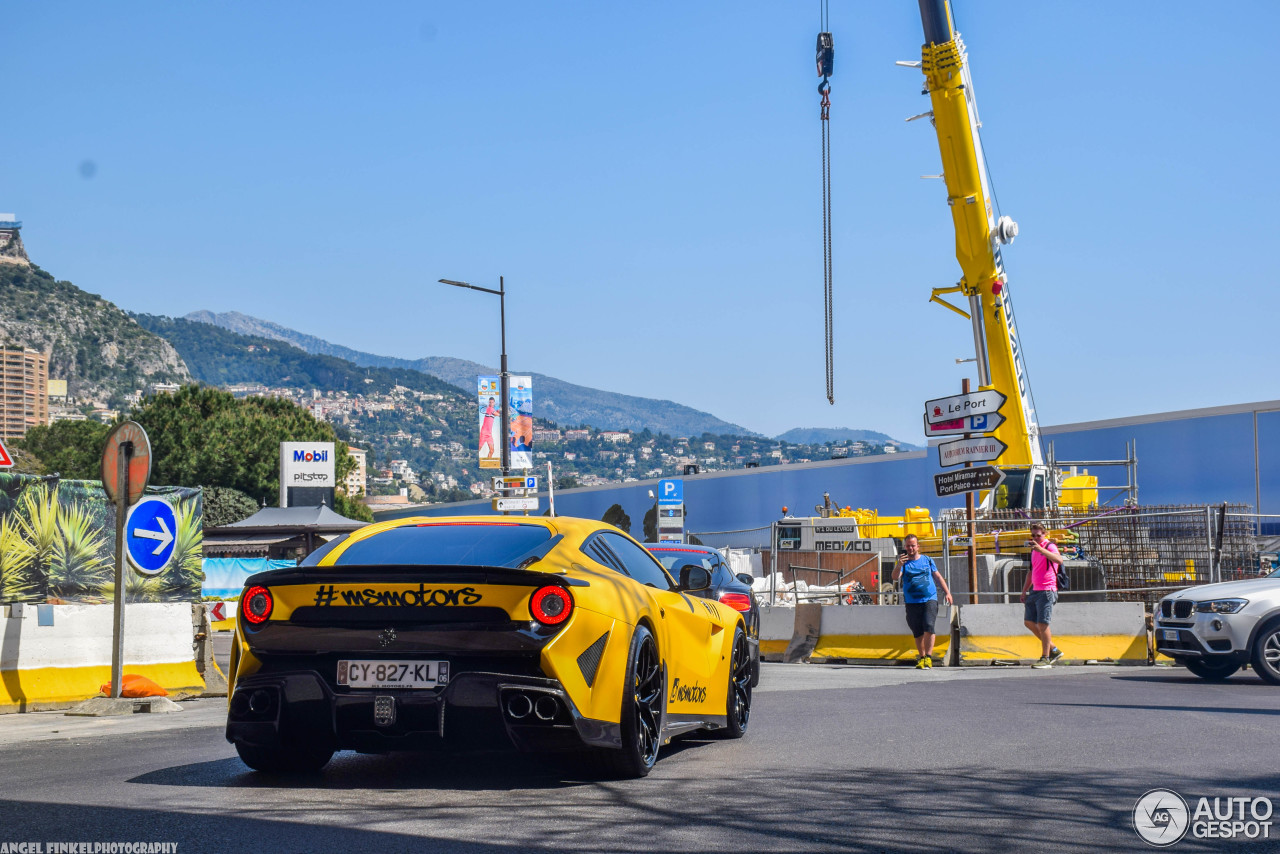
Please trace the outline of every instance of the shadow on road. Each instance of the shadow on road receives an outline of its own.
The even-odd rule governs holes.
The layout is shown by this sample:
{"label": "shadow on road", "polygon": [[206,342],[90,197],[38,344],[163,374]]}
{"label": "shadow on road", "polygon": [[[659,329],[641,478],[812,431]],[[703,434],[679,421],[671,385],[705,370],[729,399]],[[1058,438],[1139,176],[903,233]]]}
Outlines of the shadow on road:
{"label": "shadow on road", "polygon": [[[749,851],[1089,851],[1139,848],[1131,823],[1136,798],[1156,785],[1167,785],[1188,795],[1259,795],[1280,787],[1280,773],[1251,777],[1203,775],[1184,780],[1173,772],[1159,780],[1120,769],[1105,773],[1009,773],[1008,768],[903,770],[867,767],[834,772],[810,769],[707,778],[687,763],[658,769],[647,780],[566,784],[564,780],[517,763],[451,763],[423,767],[416,757],[358,757],[338,760],[314,781],[271,779],[247,773],[232,760],[194,764],[147,774],[129,781],[153,785],[252,785],[272,789],[230,811],[211,804],[205,810],[189,802],[189,812],[0,801],[0,812],[15,818],[6,828],[7,838],[57,840],[71,814],[98,839],[176,841],[184,851],[304,851],[308,850],[474,852],[539,851],[696,851],[706,854]],[[447,786],[463,795],[379,798],[374,806],[342,791],[327,794],[316,789],[368,789],[367,794]],[[452,833],[463,827],[488,841],[454,839]],[[166,800],[163,788],[147,794],[155,802]],[[286,790],[310,788],[295,798]]]}

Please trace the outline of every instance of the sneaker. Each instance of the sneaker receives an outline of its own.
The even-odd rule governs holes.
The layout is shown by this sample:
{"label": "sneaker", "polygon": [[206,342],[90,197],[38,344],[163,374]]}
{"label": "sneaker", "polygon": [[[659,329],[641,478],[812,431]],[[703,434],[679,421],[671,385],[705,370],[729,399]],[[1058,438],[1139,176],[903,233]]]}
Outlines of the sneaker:
{"label": "sneaker", "polygon": [[1052,667],[1052,663],[1048,657],[1042,657],[1030,666],[1034,668],[1041,669],[1047,669]]}
{"label": "sneaker", "polygon": [[915,666],[916,669],[925,669],[927,665],[925,663],[926,659],[922,657],[918,657]]}
{"label": "sneaker", "polygon": [[931,657],[926,657],[922,659],[924,667],[924,669],[931,669],[933,665],[933,661]]}
{"label": "sneaker", "polygon": [[1062,658],[1064,654],[1060,649],[1054,646],[1051,649],[1048,659],[1051,663],[1056,662]]}

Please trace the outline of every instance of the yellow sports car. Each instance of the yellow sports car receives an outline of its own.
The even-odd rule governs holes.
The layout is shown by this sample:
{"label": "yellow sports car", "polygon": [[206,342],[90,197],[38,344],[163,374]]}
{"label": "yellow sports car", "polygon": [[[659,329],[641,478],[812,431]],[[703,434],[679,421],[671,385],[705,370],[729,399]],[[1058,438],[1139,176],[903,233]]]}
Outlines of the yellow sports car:
{"label": "yellow sports car", "polygon": [[702,565],[680,566],[677,581],[639,544],[609,524],[569,517],[416,517],[371,525],[330,542],[299,565],[252,575],[242,594],[231,660],[227,737],[250,768],[266,771],[319,770],[337,749],[376,752],[509,743],[522,750],[593,751],[617,776],[645,776],[652,767],[661,746],[680,733],[705,728],[735,739],[747,730],[751,703],[751,655],[741,613],[717,602],[688,595],[711,584]]}

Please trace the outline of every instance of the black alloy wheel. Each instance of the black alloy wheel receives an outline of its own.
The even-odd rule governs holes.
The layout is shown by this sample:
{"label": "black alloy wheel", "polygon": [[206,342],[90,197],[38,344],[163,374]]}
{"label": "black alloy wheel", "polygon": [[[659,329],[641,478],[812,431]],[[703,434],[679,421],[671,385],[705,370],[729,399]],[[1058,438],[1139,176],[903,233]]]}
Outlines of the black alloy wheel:
{"label": "black alloy wheel", "polygon": [[1251,660],[1253,668],[1260,678],[1273,685],[1280,685],[1280,622],[1272,622],[1259,631],[1255,640]]}
{"label": "black alloy wheel", "polygon": [[249,745],[236,743],[235,747],[242,761],[254,771],[273,773],[315,773],[322,768],[331,760],[334,750],[315,747],[303,749],[295,749]]}
{"label": "black alloy wheel", "polygon": [[1206,660],[1188,659],[1184,662],[1189,671],[1201,678],[1210,681],[1223,681],[1240,669],[1240,665],[1229,660],[1218,660],[1210,659]]}
{"label": "black alloy wheel", "polygon": [[654,638],[646,627],[638,626],[633,637],[629,656],[620,721],[622,749],[605,751],[606,768],[617,777],[637,778],[646,776],[655,764],[659,750],[664,719],[666,692],[665,675]]}
{"label": "black alloy wheel", "polygon": [[725,738],[741,738],[747,731],[750,716],[753,672],[751,659],[745,634],[740,624],[735,631],[729,677],[726,727],[718,733]]}

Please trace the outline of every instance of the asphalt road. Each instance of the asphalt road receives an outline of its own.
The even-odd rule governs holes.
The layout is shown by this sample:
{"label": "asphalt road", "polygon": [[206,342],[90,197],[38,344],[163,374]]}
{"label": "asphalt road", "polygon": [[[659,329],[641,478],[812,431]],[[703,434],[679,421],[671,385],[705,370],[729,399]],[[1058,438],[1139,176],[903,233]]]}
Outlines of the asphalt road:
{"label": "asphalt road", "polygon": [[[224,700],[187,701],[181,714],[89,719],[44,713],[0,717],[0,842],[178,842],[178,852],[409,851],[476,852],[1049,851],[1146,850],[1131,825],[1134,802],[1149,789],[1167,786],[1187,798],[1240,796],[1280,798],[1280,769],[1275,760],[1280,691],[1245,673],[1222,684],[1208,684],[1177,668],[933,669],[766,664],[747,736],[740,741],[684,740],[667,747],[648,779],[621,782],[586,779],[573,765],[501,754],[368,756],[340,753],[320,776],[289,779],[248,772],[222,737]],[[1187,837],[1172,851],[1276,850],[1276,844],[1199,841]]]}

